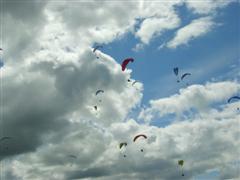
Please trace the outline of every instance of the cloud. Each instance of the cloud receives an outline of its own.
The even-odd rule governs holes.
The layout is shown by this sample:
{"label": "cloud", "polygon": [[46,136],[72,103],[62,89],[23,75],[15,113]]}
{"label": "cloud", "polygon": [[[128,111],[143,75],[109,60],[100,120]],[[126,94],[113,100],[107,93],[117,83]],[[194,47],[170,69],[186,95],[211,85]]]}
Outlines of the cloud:
{"label": "cloud", "polygon": [[175,37],[166,44],[167,47],[170,48],[176,48],[181,45],[188,44],[188,42],[196,38],[204,35],[213,29],[213,27],[217,24],[215,23],[214,23],[211,17],[203,17],[201,18],[193,20],[190,24],[189,24],[179,29],[176,33]]}
{"label": "cloud", "polygon": [[[1,123],[2,133],[15,138],[8,144],[8,152],[5,148],[1,150],[1,159],[11,156],[35,151],[49,140],[47,135],[55,135],[56,130],[65,132],[65,127],[70,126],[70,122],[96,122],[105,128],[115,122],[123,121],[127,115],[129,111],[140,103],[142,95],[141,90],[137,90],[133,87],[129,88],[127,80],[131,75],[131,71],[122,72],[121,67],[113,58],[98,51],[100,59],[96,59],[96,57],[89,46],[82,47],[83,44],[77,45],[70,31],[65,28],[60,22],[53,22],[54,17],[51,17],[49,21],[54,23],[46,24],[42,34],[37,38],[38,46],[35,50],[22,59],[22,63],[7,64],[3,71],[3,76],[0,77],[2,82],[5,82],[1,90],[2,94],[1,107],[4,117]],[[101,104],[95,94],[98,89],[104,89],[105,93],[102,96]],[[98,105],[98,111],[93,110],[94,105]],[[53,16],[50,12],[49,16]]]}
{"label": "cloud", "polygon": [[[138,82],[137,89],[131,86],[127,81],[131,76],[131,70],[121,71],[121,67],[114,58],[98,50],[99,60],[92,52],[92,47],[94,43],[106,44],[120,38],[129,32],[138,33],[140,40],[149,43],[153,37],[160,35],[164,32],[175,27],[180,20],[175,11],[175,5],[181,5],[182,1],[157,4],[148,2],[114,2],[104,1],[101,5],[97,2],[70,3],[66,1],[57,2],[53,1],[41,3],[36,1],[24,3],[10,3],[6,2],[4,10],[5,32],[9,32],[5,38],[4,56],[7,63],[1,71],[0,79],[2,84],[1,95],[1,136],[12,136],[12,140],[2,143],[0,149],[0,157],[2,170],[1,179],[32,179],[41,180],[45,179],[62,180],[75,178],[108,179],[176,179],[181,178],[177,159],[186,159],[185,178],[189,179],[210,169],[219,169],[223,177],[230,177],[223,167],[235,160],[238,154],[238,124],[239,114],[229,111],[235,104],[224,106],[221,112],[215,109],[209,110],[209,114],[193,117],[185,122],[177,122],[164,128],[139,123],[135,120],[127,118],[129,113],[140,104],[142,97],[142,84]],[[165,101],[189,102],[189,107],[182,107],[182,111],[189,110],[191,106],[201,108],[202,103],[188,100],[194,100],[194,95],[199,95],[199,99],[205,102],[218,102],[239,89],[239,85],[233,82],[224,82],[203,86],[197,85],[181,90],[179,95],[170,98]],[[148,140],[133,143],[132,138],[139,133],[144,133],[148,135]],[[123,158],[118,146],[121,141],[127,141],[128,145],[126,150],[127,158]],[[164,110],[165,115],[178,107],[169,102],[169,107]],[[94,94],[99,88],[105,91],[101,96],[102,103]],[[143,20],[139,29],[134,29],[138,18]],[[230,173],[235,171],[234,166],[227,166]],[[69,154],[76,155],[76,159],[69,159]],[[238,177],[238,173],[231,173],[232,177]],[[93,105],[98,105],[98,111],[94,110]],[[155,101],[157,106],[164,106],[160,103]],[[160,21],[164,27],[158,26]],[[139,151],[143,146],[144,152]]]}
{"label": "cloud", "polygon": [[[197,175],[204,173],[212,169],[218,169],[221,175],[227,177],[228,172],[233,172],[236,168],[234,164],[238,153],[239,142],[237,141],[238,137],[238,121],[239,115],[235,115],[229,118],[220,120],[212,119],[211,116],[202,119],[194,119],[193,121],[179,122],[164,128],[160,128],[152,126],[141,125],[132,120],[125,122],[113,123],[110,129],[111,136],[106,136],[102,133],[93,131],[82,124],[83,125],[72,124],[77,129],[81,130],[77,132],[72,128],[72,135],[66,135],[65,138],[58,141],[53,145],[50,144],[40,149],[36,153],[26,154],[21,156],[17,159],[13,160],[12,163],[7,165],[12,174],[20,179],[43,179],[47,177],[53,179],[84,179],[88,178],[109,179],[121,179],[125,178],[132,179],[164,179],[168,180],[176,178],[181,179],[181,171],[177,164],[178,159],[185,159],[184,171],[185,175],[184,179],[190,179]],[[138,133],[147,133],[148,139],[144,146],[144,153],[140,152],[137,144],[133,143],[132,138]],[[127,154],[127,158],[123,158],[117,147],[119,140],[119,136],[122,132],[128,141]],[[77,157],[76,162],[72,163],[64,154],[68,154],[69,152],[74,153]],[[239,173],[231,173],[231,177],[235,178],[239,177]],[[81,143],[76,143],[81,140]],[[87,133],[89,137],[85,136]]]}
{"label": "cloud", "polygon": [[157,18],[159,17],[148,18],[142,22],[140,29],[136,32],[136,36],[139,37],[144,44],[148,44],[151,39],[155,36],[160,36],[162,32],[167,31],[165,30],[173,29],[177,27],[178,27],[180,21],[178,17],[175,15],[170,15],[172,16],[168,16]]}
{"label": "cloud", "polygon": [[46,18],[44,14],[44,10],[46,6],[47,2],[40,2],[36,0],[31,1],[17,2],[9,2],[5,1],[1,4],[3,12],[2,13],[2,18],[4,25],[2,29],[3,37],[3,41],[4,57],[4,61],[18,62],[22,60],[19,60],[30,51],[32,51],[37,45],[36,39],[41,33],[46,22]]}
{"label": "cloud", "polygon": [[184,89],[180,89],[179,94],[176,94],[169,97],[150,101],[150,106],[142,110],[139,116],[139,118],[143,119],[148,122],[155,117],[162,117],[169,114],[175,114],[180,115],[187,111],[191,112],[192,110],[196,110],[200,112],[205,111],[209,109],[209,105],[216,103],[222,102],[226,102],[229,97],[237,93],[240,89],[240,84],[236,82],[224,81],[225,82],[208,83],[205,85],[192,85]]}
{"label": "cloud", "polygon": [[139,12],[139,18],[141,23],[139,24],[140,28],[136,30],[135,35],[136,37],[140,39],[141,43],[137,44],[135,48],[133,49],[137,51],[141,49],[143,45],[148,45],[153,38],[156,37],[161,36],[162,34],[168,30],[171,30],[177,28],[180,24],[181,20],[178,15],[174,8],[176,6],[180,5],[182,1],[176,1],[172,2],[165,3],[147,2],[142,2]]}
{"label": "cloud", "polygon": [[223,8],[230,4],[230,3],[237,2],[234,0],[229,0],[227,1],[223,0],[217,1],[213,0],[199,1],[186,0],[185,2],[187,7],[192,10],[193,10],[194,13],[201,14],[215,14],[218,9]]}

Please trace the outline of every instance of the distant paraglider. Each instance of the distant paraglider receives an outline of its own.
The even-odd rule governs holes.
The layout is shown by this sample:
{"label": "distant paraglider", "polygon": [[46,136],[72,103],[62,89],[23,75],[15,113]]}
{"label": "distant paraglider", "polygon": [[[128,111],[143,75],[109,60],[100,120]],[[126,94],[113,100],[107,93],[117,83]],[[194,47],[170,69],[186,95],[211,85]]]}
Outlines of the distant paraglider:
{"label": "distant paraglider", "polygon": [[122,71],[126,71],[125,70],[129,62],[134,62],[134,59],[132,58],[128,58],[123,61],[121,67],[122,65]]}
{"label": "distant paraglider", "polygon": [[[0,146],[2,142],[3,143],[5,142],[3,141],[7,141],[13,138],[8,136],[7,136],[3,136],[5,137],[0,138]],[[6,147],[7,149],[9,148],[7,147]]]}
{"label": "distant paraglider", "polygon": [[[238,96],[233,96],[229,98],[227,102],[230,103],[235,100],[240,100],[240,97]],[[237,109],[239,112],[239,107]]]}
{"label": "distant paraglider", "polygon": [[[97,90],[95,94],[97,96],[99,95],[97,94],[104,93],[104,90]],[[100,98],[99,102],[103,101],[101,100]]]}
{"label": "distant paraglider", "polygon": [[138,84],[138,81],[134,81],[132,84],[133,87],[137,82]]}
{"label": "distant paraglider", "polygon": [[95,94],[96,96],[100,93],[104,93],[104,90],[97,90]]}
{"label": "distant paraglider", "polygon": [[127,146],[127,142],[121,142],[119,145],[120,150],[123,146]]}
{"label": "distant paraglider", "polygon": [[185,73],[181,76],[181,80],[182,80],[187,76],[191,75],[191,73]]}
{"label": "distant paraglider", "polygon": [[74,155],[70,155],[72,154],[68,155],[69,158],[73,158],[76,159],[78,158]]}
{"label": "distant paraglider", "polygon": [[238,96],[231,96],[233,97],[229,98],[227,102],[230,103],[231,103],[231,101],[235,100],[233,99],[240,100],[240,97]]}
{"label": "distant paraglider", "polygon": [[[93,53],[97,54],[95,53],[96,51],[97,50],[100,48],[103,48],[103,46],[99,45],[95,46],[95,48],[93,49]],[[95,57],[100,58],[98,56]]]}
{"label": "distant paraglider", "polygon": [[0,141],[1,142],[6,140],[10,140],[12,138],[8,136],[5,136],[1,138]]}
{"label": "distant paraglider", "polygon": [[180,82],[178,78],[178,75],[179,69],[180,68],[177,67],[173,68],[173,71],[175,75],[177,78],[177,82],[179,83]]}
{"label": "distant paraglider", "polygon": [[[120,151],[124,146],[126,149],[127,143],[127,142],[121,142],[119,145]],[[124,157],[126,157],[126,154],[124,154]]]}
{"label": "distant paraglider", "polygon": [[[133,142],[136,142],[140,137],[144,137],[142,138],[147,139],[147,136],[143,134],[138,134],[140,135],[136,135],[133,140]],[[143,152],[143,149],[141,149],[141,152]]]}
{"label": "distant paraglider", "polygon": [[93,50],[94,53],[97,49],[102,48],[104,47],[100,45],[97,45]]}
{"label": "distant paraglider", "polygon": [[147,136],[143,134],[138,134],[140,135],[136,135],[133,140],[134,143],[138,138],[142,137],[146,139],[147,139]]}
{"label": "distant paraglider", "polygon": [[184,160],[179,160],[178,163],[179,166],[181,166],[182,172],[182,176],[184,176],[183,170]]}
{"label": "distant paraglider", "polygon": [[72,154],[68,155],[67,157],[72,159],[71,166],[72,166],[74,160],[77,159],[77,156],[76,156]]}

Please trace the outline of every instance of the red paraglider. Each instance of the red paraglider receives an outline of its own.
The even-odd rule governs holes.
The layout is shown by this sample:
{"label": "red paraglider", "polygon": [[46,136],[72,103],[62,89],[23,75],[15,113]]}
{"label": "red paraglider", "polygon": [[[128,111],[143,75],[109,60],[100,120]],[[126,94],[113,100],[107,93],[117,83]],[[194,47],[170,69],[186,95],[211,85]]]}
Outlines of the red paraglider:
{"label": "red paraglider", "polygon": [[143,138],[147,139],[147,136],[143,134],[138,134],[140,135],[136,135],[133,140],[134,143],[139,137],[145,137]]}
{"label": "red paraglider", "polygon": [[127,66],[129,62],[134,62],[134,59],[132,58],[128,58],[123,61],[121,67],[122,65],[122,71],[125,71],[126,67]]}

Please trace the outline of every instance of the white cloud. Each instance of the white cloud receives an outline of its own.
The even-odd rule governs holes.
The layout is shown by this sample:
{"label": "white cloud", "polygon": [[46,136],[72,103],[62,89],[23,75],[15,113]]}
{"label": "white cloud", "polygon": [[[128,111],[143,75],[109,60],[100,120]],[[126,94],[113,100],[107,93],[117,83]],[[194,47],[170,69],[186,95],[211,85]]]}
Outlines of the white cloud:
{"label": "white cloud", "polygon": [[[221,176],[225,177],[238,178],[240,174],[236,170],[234,163],[238,161],[236,158],[239,150],[239,146],[238,135],[239,137],[238,121],[239,115],[235,115],[230,118],[223,120],[212,119],[211,116],[186,122],[179,122],[165,128],[161,128],[150,126],[137,124],[134,120],[130,120],[124,123],[113,123],[110,128],[111,136],[106,136],[102,133],[92,131],[92,129],[82,124],[73,124],[71,127],[72,134],[64,134],[64,139],[59,139],[56,143],[45,146],[34,153],[22,155],[15,159],[10,163],[6,165],[11,174],[19,179],[36,179],[40,180],[51,177],[51,179],[89,179],[121,179],[125,178],[130,179],[164,179],[168,180],[173,179],[181,179],[181,171],[177,164],[178,159],[184,159],[185,163],[184,167],[185,179],[190,179],[211,170],[218,170]],[[145,152],[140,152],[139,146],[131,141],[137,133],[144,133],[149,137],[143,147]],[[125,159],[119,150],[118,145],[122,140],[127,141],[128,145],[126,151],[127,156]],[[65,155],[70,153],[75,154],[78,158],[74,161],[69,161]],[[80,131],[75,130],[80,128]],[[81,143],[78,142],[81,138]]]}
{"label": "white cloud", "polygon": [[192,10],[196,13],[201,14],[212,14],[216,13],[216,10],[226,7],[229,4],[233,2],[237,2],[234,0],[212,0],[198,1],[190,0],[186,0],[185,2],[188,8]]}
{"label": "white cloud", "polygon": [[[95,2],[74,3],[50,1],[52,2],[31,4],[9,3],[4,16],[6,21],[5,32],[9,32],[5,40],[6,46],[6,66],[1,70],[2,74],[0,78],[4,85],[1,90],[1,107],[4,117],[1,123],[1,135],[13,136],[13,140],[6,143],[8,149],[1,146],[0,150],[3,176],[0,177],[4,179],[34,179],[38,180],[53,179],[59,180],[74,177],[97,179],[174,179],[181,178],[176,162],[180,158],[186,158],[186,178],[190,178],[197,174],[203,173],[209,169],[214,168],[219,168],[225,178],[228,174],[221,167],[222,162],[232,162],[237,155],[237,148],[239,144],[237,140],[238,130],[237,126],[239,114],[229,112],[230,106],[216,116],[216,110],[212,109],[209,114],[203,114],[205,119],[191,119],[186,122],[178,122],[165,128],[161,128],[140,124],[133,120],[126,119],[129,112],[140,103],[142,96],[142,84],[136,84],[137,88],[128,85],[127,79],[131,78],[131,69],[122,73],[120,65],[113,58],[98,50],[99,60],[92,52],[91,46],[95,43],[109,43],[119,38],[128,32],[133,32],[136,18],[145,19],[137,31],[138,37],[147,44],[156,35],[160,35],[166,30],[174,28],[180,20],[174,9],[175,5],[180,5],[182,1],[163,3],[137,2]],[[192,86],[184,90],[180,90],[180,94],[166,100],[189,103],[189,107],[183,107],[182,111],[192,107],[202,107],[200,102],[190,102],[197,94],[205,102],[222,100],[234,91],[240,87],[234,83],[225,82],[221,84],[211,84],[204,86]],[[132,141],[133,136],[142,132],[147,134],[149,138],[145,143],[143,154],[138,150],[143,144],[135,145]],[[128,141],[127,158],[123,158],[118,147],[120,141]],[[96,89],[104,89],[105,93],[101,96],[102,102],[95,96]],[[165,109],[164,114],[179,109],[169,102],[169,107]],[[76,160],[68,159],[69,153],[77,156]],[[97,112],[92,107],[97,104],[99,108]],[[19,32],[15,27],[21,27]],[[200,155],[196,157],[196,150]],[[227,169],[233,170],[231,166]],[[217,94],[214,88],[218,89]],[[212,145],[212,150],[208,149]]]}
{"label": "white cloud", "polygon": [[175,114],[180,115],[186,111],[191,111],[193,108],[198,111],[205,111],[209,109],[209,105],[214,104],[212,103],[226,102],[228,98],[236,93],[240,90],[240,84],[236,82],[231,82],[225,81],[227,82],[208,83],[204,86],[205,85],[192,85],[185,89],[180,89],[179,93],[166,98],[162,98],[157,100],[150,100],[150,107],[143,109],[139,116],[139,118],[143,119],[148,122],[155,117],[161,117],[168,114]]}
{"label": "white cloud", "polygon": [[203,17],[201,18],[193,20],[190,24],[189,24],[179,29],[176,33],[175,37],[166,44],[167,47],[170,48],[175,48],[181,45],[185,45],[189,43],[188,42],[196,38],[204,35],[210,31],[211,31],[214,26],[217,25],[213,21],[211,17]]}
{"label": "white cloud", "polygon": [[149,18],[143,21],[140,28],[136,33],[136,36],[139,37],[144,44],[148,44],[151,39],[155,36],[160,36],[162,32],[166,31],[170,29],[173,29],[179,26],[180,20],[177,15],[173,15],[171,16],[162,17],[158,18],[158,17]]}
{"label": "white cloud", "polygon": [[[143,2],[140,7],[139,14],[140,19],[143,20],[140,25],[140,28],[136,30],[135,36],[139,38],[141,40],[142,46],[145,44],[149,44],[150,42],[154,37],[161,36],[165,31],[173,29],[179,26],[181,21],[177,13],[175,12],[174,7],[181,4],[181,1],[175,1],[173,2],[160,3],[154,2]],[[135,49],[138,50],[141,44],[138,44]]]}

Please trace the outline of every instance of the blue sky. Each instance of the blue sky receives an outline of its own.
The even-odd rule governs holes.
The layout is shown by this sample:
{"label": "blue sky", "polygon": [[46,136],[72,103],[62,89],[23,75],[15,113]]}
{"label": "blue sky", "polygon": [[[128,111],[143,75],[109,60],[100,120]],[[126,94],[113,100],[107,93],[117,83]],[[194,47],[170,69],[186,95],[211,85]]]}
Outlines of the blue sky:
{"label": "blue sky", "polygon": [[[169,48],[157,49],[166,40],[171,39],[174,35],[174,31],[166,32],[162,36],[154,38],[149,45],[146,45],[144,49],[136,52],[131,49],[138,43],[138,40],[131,32],[122,38],[106,45],[102,51],[112,56],[120,63],[121,63],[124,58],[129,57],[135,58],[135,62],[129,66],[133,70],[132,75],[133,78],[144,83],[144,91],[143,104],[146,104],[151,99],[161,98],[178,92],[178,89],[184,86],[176,83],[175,78],[172,71],[173,67],[179,67],[182,73],[188,71],[192,73],[190,84],[195,84],[193,83],[202,84],[212,80],[210,78],[217,78],[222,75],[226,74],[231,70],[230,66],[239,64],[239,3],[232,3],[217,15],[214,19],[219,25],[215,27],[212,31],[203,36],[190,41],[188,45],[184,45],[176,48],[177,49],[167,49]],[[183,6],[177,8],[182,18],[182,27],[189,23],[194,19],[201,16],[192,13]],[[200,75],[196,76],[195,71],[200,71]],[[208,67],[207,73],[204,72],[206,67]]]}

